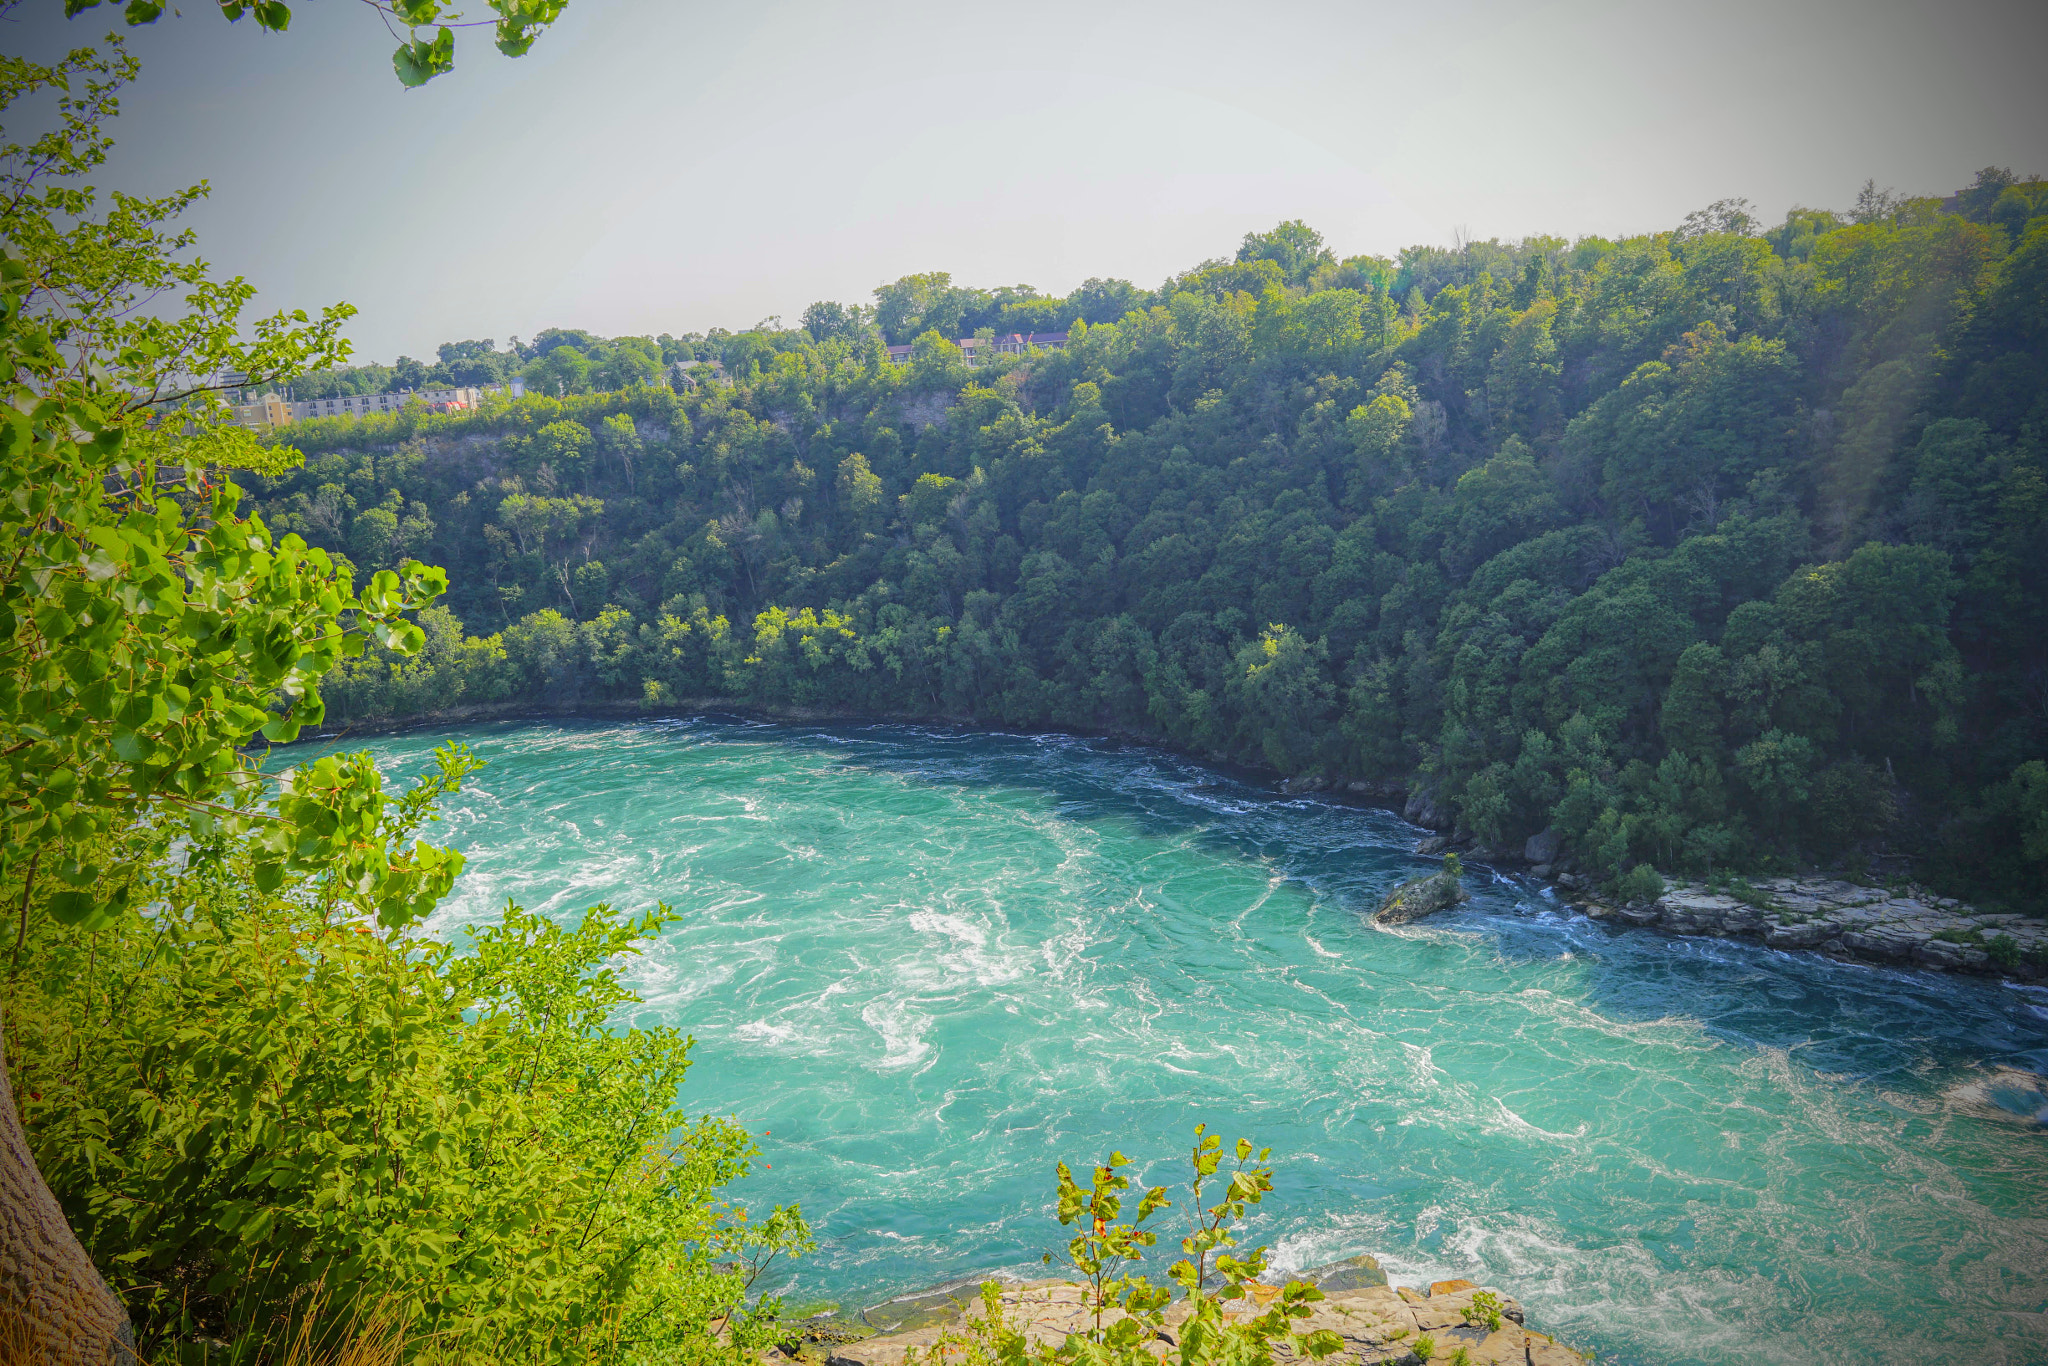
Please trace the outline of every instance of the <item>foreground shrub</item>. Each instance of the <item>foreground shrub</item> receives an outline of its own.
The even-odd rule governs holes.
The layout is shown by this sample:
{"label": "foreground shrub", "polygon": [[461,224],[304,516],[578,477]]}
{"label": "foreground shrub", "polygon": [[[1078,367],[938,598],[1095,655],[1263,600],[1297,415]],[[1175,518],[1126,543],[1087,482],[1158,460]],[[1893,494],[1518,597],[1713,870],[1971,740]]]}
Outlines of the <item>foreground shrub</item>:
{"label": "foreground shrub", "polygon": [[[307,1339],[307,1322],[392,1321],[435,1355],[509,1361],[688,1359],[765,1337],[776,1304],[740,1307],[748,1264],[809,1245],[800,1213],[780,1208],[758,1223],[722,1198],[755,1149],[735,1122],[687,1118],[676,1106],[691,1041],[666,1028],[612,1032],[606,1022],[631,996],[615,966],[667,922],[665,908],[635,919],[598,905],[572,929],[509,905],[500,924],[472,931],[459,947],[365,924],[327,882],[298,881],[264,894],[233,844],[193,850],[151,911],[90,937],[60,932],[38,917],[9,995],[9,1050],[36,1159],[86,1247],[135,1312],[145,1343],[204,1337],[236,1340],[252,1353]],[[443,766],[460,772],[467,760],[451,750]]]}
{"label": "foreground shrub", "polygon": [[1617,881],[1617,892],[1623,901],[1630,904],[1654,902],[1663,896],[1666,890],[1666,884],[1660,874],[1648,863],[1639,863]]}
{"label": "foreground shrub", "polygon": [[1333,1331],[1296,1332],[1295,1326],[1325,1294],[1307,1282],[1289,1282],[1261,1312],[1246,1288],[1267,1269],[1264,1246],[1233,1256],[1234,1230],[1272,1188],[1269,1153],[1240,1138],[1226,1157],[1222,1138],[1198,1124],[1190,1156],[1186,1231],[1167,1276],[1187,1297],[1187,1314],[1168,1335],[1165,1312],[1174,1295],[1136,1268],[1159,1237],[1149,1221],[1173,1205],[1164,1186],[1145,1189],[1128,1221],[1124,1217],[1130,1160],[1115,1151],[1080,1184],[1064,1161],[1057,1166],[1059,1221],[1078,1230],[1067,1246],[1067,1270],[1085,1286],[1083,1301],[1092,1321],[1060,1344],[1032,1344],[1004,1315],[997,1283],[982,1286],[982,1314],[941,1338],[910,1366],[1198,1366],[1270,1366],[1276,1354],[1318,1361],[1341,1349],[1342,1341]]}

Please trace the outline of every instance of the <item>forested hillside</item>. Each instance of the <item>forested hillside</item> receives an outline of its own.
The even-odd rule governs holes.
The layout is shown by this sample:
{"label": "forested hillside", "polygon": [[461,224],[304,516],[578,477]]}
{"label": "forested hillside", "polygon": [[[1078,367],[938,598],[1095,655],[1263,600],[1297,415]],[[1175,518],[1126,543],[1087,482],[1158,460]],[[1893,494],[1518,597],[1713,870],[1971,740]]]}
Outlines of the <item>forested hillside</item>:
{"label": "forested hillside", "polygon": [[[1534,238],[1339,260],[1302,224],[1286,224],[1151,291],[1095,280],[1064,301],[916,276],[878,290],[876,308],[814,304],[800,329],[545,346],[494,362],[478,343],[455,362],[553,367],[549,392],[476,413],[314,422],[289,429],[304,467],[254,485],[266,521],[350,557],[359,576],[411,556],[447,567],[452,588],[418,660],[357,659],[327,679],[328,723],[484,702],[708,699],[1127,732],[1300,774],[1420,795],[1418,814],[1503,848],[1549,827],[1585,867],[1723,869],[1913,856],[1919,872],[1985,899],[2040,907],[2048,856],[2048,183],[1989,170],[1948,200],[1867,192],[1849,214],[1799,209],[1765,232],[1735,200],[1696,213],[1673,231],[1622,240]],[[1071,325],[1070,345],[968,367],[948,336]],[[637,368],[675,383],[590,391]],[[723,362],[685,371],[651,365],[653,354]],[[884,337],[916,341],[908,364],[889,364]]]}

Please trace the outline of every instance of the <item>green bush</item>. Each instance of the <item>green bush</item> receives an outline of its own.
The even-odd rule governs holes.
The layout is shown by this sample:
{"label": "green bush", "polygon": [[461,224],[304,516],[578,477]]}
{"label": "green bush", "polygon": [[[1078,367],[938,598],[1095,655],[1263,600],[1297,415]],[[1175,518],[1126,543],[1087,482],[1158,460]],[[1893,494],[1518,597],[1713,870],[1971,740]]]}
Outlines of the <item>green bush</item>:
{"label": "green bush", "polygon": [[1240,1138],[1233,1147],[1234,1167],[1213,1186],[1227,1160],[1222,1139],[1198,1124],[1190,1157],[1187,1230],[1179,1245],[1184,1255],[1166,1273],[1188,1299],[1190,1312],[1169,1337],[1164,1314],[1173,1294],[1134,1268],[1159,1238],[1149,1221],[1173,1204],[1165,1187],[1149,1187],[1139,1198],[1133,1217],[1123,1219],[1130,1160],[1117,1151],[1092,1168],[1088,1185],[1080,1184],[1064,1161],[1057,1165],[1059,1222],[1078,1230],[1066,1247],[1068,1268],[1084,1286],[1085,1325],[1060,1345],[1032,1344],[1004,1318],[997,1283],[982,1286],[983,1313],[909,1358],[910,1366],[1069,1366],[1245,1366],[1274,1360],[1277,1348],[1294,1357],[1318,1361],[1341,1349],[1343,1340],[1327,1329],[1301,1334],[1292,1329],[1325,1294],[1307,1282],[1289,1282],[1262,1311],[1245,1288],[1266,1270],[1264,1246],[1234,1257],[1234,1230],[1272,1188],[1269,1153]]}
{"label": "green bush", "polygon": [[1664,880],[1652,866],[1646,863],[1639,863],[1617,881],[1617,893],[1625,903],[1653,902],[1664,895],[1666,888]]}
{"label": "green bush", "polygon": [[634,998],[619,981],[615,964],[666,923],[665,909],[632,919],[599,905],[571,929],[509,905],[500,924],[468,933],[464,948],[369,926],[312,880],[258,892],[244,852],[227,843],[195,851],[184,872],[162,880],[157,907],[88,939],[37,919],[8,1004],[9,1051],[36,1160],[88,1250],[134,1309],[146,1343],[229,1337],[253,1349],[297,1330],[314,1305],[333,1323],[372,1313],[399,1318],[411,1337],[497,1361],[609,1360],[655,1352],[672,1361],[716,1352],[714,1327],[745,1344],[770,1333],[775,1301],[741,1309],[747,1263],[810,1245],[799,1211],[779,1208],[757,1223],[724,1198],[755,1150],[733,1121],[689,1118],[676,1105],[691,1041],[666,1028],[613,1032],[606,1022]]}
{"label": "green bush", "polygon": [[2003,968],[2012,968],[2018,966],[2022,957],[2017,940],[2009,934],[2001,933],[1991,937],[1986,943],[1987,954],[1992,962]]}

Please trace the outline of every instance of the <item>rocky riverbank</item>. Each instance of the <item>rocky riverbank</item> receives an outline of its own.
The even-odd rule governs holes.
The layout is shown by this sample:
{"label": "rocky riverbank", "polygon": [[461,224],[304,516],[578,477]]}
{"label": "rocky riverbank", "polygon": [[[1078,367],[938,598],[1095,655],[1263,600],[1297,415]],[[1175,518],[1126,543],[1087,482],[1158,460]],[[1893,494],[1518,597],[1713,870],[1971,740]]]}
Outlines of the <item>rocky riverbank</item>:
{"label": "rocky riverbank", "polygon": [[[1332,1330],[1344,1345],[1329,1361],[1336,1366],[1384,1363],[1395,1366],[1462,1360],[1472,1366],[1586,1366],[1587,1357],[1526,1326],[1523,1309],[1513,1298],[1465,1280],[1437,1282],[1426,1288],[1392,1287],[1374,1259],[1366,1255],[1311,1271],[1297,1278],[1316,1284],[1326,1295],[1295,1331]],[[925,1357],[942,1337],[961,1333],[984,1315],[978,1288],[984,1278],[999,1283],[1003,1318],[1034,1344],[1056,1346],[1091,1322],[1080,1285],[1064,1280],[1022,1281],[997,1276],[972,1278],[886,1302],[853,1319],[817,1320],[793,1354],[815,1366],[900,1366]],[[1181,1300],[1166,1312],[1166,1340],[1157,1344],[1162,1356],[1188,1311]],[[1254,1286],[1253,1300],[1263,1306],[1279,1294],[1278,1286]]]}
{"label": "rocky riverbank", "polygon": [[1816,951],[1840,958],[1880,965],[1979,974],[2029,982],[2048,980],[2048,922],[2021,915],[1980,913],[1968,905],[1918,890],[1894,890],[1820,878],[1781,878],[1719,887],[1673,880],[1656,899],[1622,904],[1601,896],[1590,878],[1565,872],[1552,879],[1560,897],[1595,918],[1677,934],[1748,940],[1777,948]]}

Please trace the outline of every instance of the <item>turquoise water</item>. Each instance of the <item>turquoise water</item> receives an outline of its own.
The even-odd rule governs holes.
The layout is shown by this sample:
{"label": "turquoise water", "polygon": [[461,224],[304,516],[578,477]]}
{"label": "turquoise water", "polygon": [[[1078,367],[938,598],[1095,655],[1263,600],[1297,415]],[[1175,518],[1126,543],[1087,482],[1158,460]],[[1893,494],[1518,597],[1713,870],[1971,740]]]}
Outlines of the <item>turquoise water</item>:
{"label": "turquoise water", "polygon": [[507,897],[559,916],[603,899],[634,909],[664,899],[684,916],[631,972],[645,1019],[686,1027],[698,1040],[684,1099],[693,1111],[731,1114],[767,1137],[748,1200],[800,1200],[822,1243],[786,1289],[793,1298],[858,1300],[994,1267],[1029,1268],[1064,1240],[1051,1214],[1052,1165],[1123,1148],[1165,1182],[1198,1119],[1274,1148],[1278,1189],[1253,1224],[1286,1269],[1371,1250],[1404,1282],[1458,1276],[1499,1284],[1528,1304],[1532,1323],[1599,1352],[1603,1363],[2048,1361],[2048,1131],[2000,1108],[2000,1066],[2048,1072],[2048,993],[1602,927],[1568,913],[1521,881],[1475,871],[1469,908],[1392,933],[1366,923],[1380,892],[1425,864],[1407,852],[1417,832],[1388,812],[1302,797],[1155,751],[1063,737],[975,735],[902,727],[803,728],[711,719],[647,725],[500,726],[402,736],[373,745],[395,772],[417,771],[436,743],[459,737],[489,761],[437,836],[468,851],[469,868],[434,929],[491,919]]}

